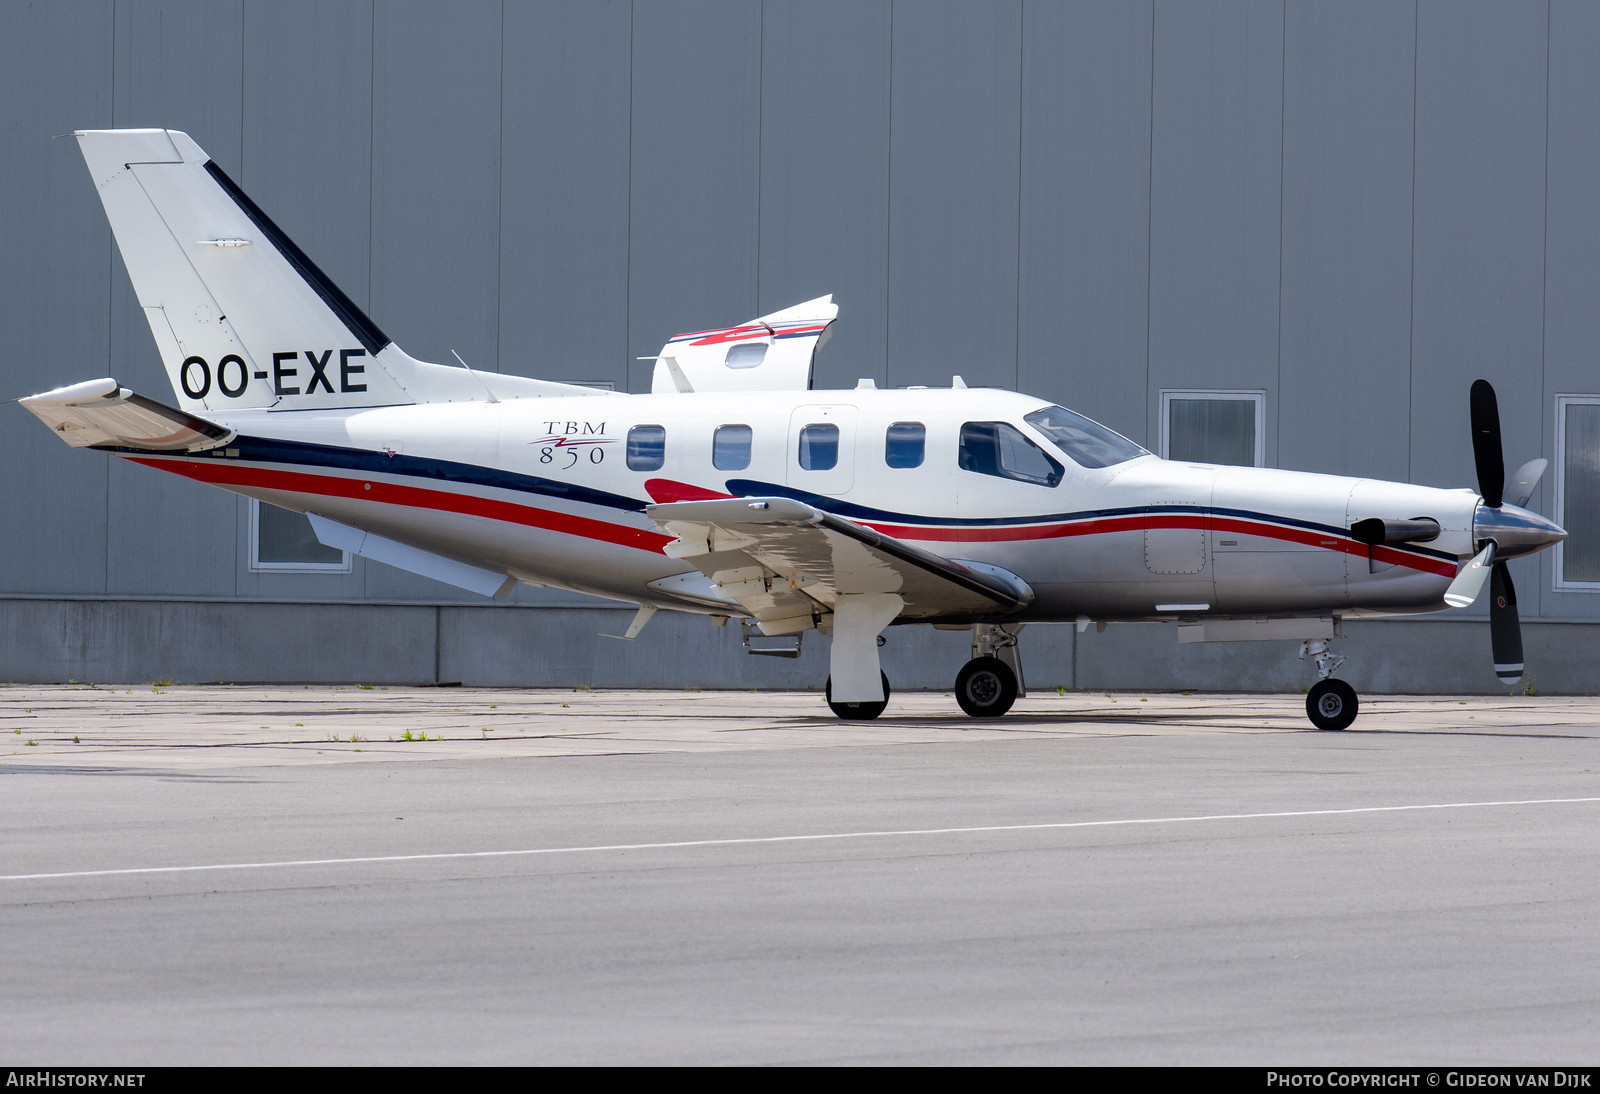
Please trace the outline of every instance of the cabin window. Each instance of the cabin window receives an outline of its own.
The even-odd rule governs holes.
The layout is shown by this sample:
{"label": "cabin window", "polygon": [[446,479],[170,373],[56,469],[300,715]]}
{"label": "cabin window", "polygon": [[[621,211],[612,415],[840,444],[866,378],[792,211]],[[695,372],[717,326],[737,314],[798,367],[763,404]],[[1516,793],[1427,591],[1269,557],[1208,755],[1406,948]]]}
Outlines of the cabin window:
{"label": "cabin window", "polygon": [[317,539],[308,519],[304,514],[251,499],[251,554],[249,569],[255,572],[301,572],[348,573],[351,568],[351,557],[344,551],[326,546]]}
{"label": "cabin window", "polygon": [[964,470],[1052,487],[1060,482],[1064,468],[1011,424],[1003,422],[968,422],[961,427],[958,465]]}
{"label": "cabin window", "polygon": [[925,457],[925,426],[919,422],[894,422],[887,427],[885,441],[885,460],[889,468],[903,469],[920,467]]}
{"label": "cabin window", "polygon": [[1187,462],[1249,466],[1262,466],[1264,461],[1264,391],[1188,390],[1162,390],[1161,395],[1161,456],[1168,459]]}
{"label": "cabin window", "polygon": [[734,471],[746,469],[750,465],[753,430],[745,424],[719,426],[714,433],[712,460],[714,467],[719,470]]}
{"label": "cabin window", "polygon": [[743,342],[730,346],[725,356],[725,366],[732,369],[754,368],[762,364],[767,351],[767,342]]}
{"label": "cabin window", "polygon": [[626,462],[629,469],[639,471],[651,471],[660,469],[664,462],[665,429],[659,425],[639,425],[631,428],[628,433],[626,447]]}
{"label": "cabin window", "polygon": [[1568,531],[1568,538],[1555,546],[1556,589],[1574,591],[1600,591],[1600,396],[1566,395],[1557,397],[1556,413],[1558,454],[1554,519]]}
{"label": "cabin window", "polygon": [[798,458],[800,467],[805,470],[820,471],[830,470],[836,466],[838,461],[840,430],[835,424],[809,424],[801,429],[799,437]]}
{"label": "cabin window", "polygon": [[1109,467],[1148,453],[1135,443],[1096,422],[1059,406],[1049,406],[1026,415],[1024,420],[1045,435],[1076,463],[1085,468]]}

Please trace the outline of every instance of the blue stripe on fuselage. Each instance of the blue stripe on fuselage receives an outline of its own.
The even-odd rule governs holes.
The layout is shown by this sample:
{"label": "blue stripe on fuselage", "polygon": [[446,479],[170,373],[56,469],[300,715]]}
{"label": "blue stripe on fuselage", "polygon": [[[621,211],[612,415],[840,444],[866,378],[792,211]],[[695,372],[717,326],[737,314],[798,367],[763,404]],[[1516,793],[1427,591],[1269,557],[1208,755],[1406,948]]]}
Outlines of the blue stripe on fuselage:
{"label": "blue stripe on fuselage", "polygon": [[[234,458],[246,461],[354,471],[501,489],[632,513],[642,513],[651,502],[567,482],[460,462],[305,442],[240,436],[225,447],[238,453],[237,457],[223,457],[223,447],[186,458]],[[1257,511],[1189,505],[1153,505],[1121,507],[1018,517],[964,518],[907,514],[862,505],[777,484],[733,478],[724,484],[731,495],[792,498],[845,519],[912,526],[994,528],[1031,526],[1153,514],[1194,513],[1269,523],[1350,539],[1349,529]],[[1455,555],[1408,543],[1391,548],[1454,563]],[[106,451],[149,456],[148,451],[104,446]]]}

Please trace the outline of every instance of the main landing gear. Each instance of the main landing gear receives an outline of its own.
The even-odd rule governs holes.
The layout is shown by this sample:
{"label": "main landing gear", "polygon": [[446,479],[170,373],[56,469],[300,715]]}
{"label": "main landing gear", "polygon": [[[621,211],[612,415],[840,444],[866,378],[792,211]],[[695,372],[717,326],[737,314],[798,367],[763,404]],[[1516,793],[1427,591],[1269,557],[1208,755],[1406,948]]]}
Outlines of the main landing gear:
{"label": "main landing gear", "polygon": [[995,718],[1004,715],[1011,707],[1017,696],[1018,685],[1014,673],[996,657],[977,657],[970,661],[960,670],[955,683],[956,700],[964,712],[973,718]]}
{"label": "main landing gear", "polygon": [[873,720],[880,716],[886,708],[891,691],[887,674],[880,671],[884,698],[879,701],[847,702],[835,702],[832,697],[833,690],[831,674],[825,685],[825,697],[829,707],[836,716],[845,720]]}
{"label": "main landing gear", "polygon": [[965,713],[974,718],[997,718],[1007,713],[1017,698],[1026,695],[1017,640],[1021,624],[981,624],[973,626],[972,659],[959,671],[955,684],[955,694],[958,704]]}
{"label": "main landing gear", "polygon": [[[1016,699],[1026,695],[1018,648],[1018,637],[1022,624],[979,624],[972,628],[971,658],[960,671],[955,682],[955,695],[960,708],[971,717],[985,719],[1000,717],[1009,711]],[[890,695],[890,685],[887,675],[880,670],[883,698],[854,701],[834,700],[833,673],[828,677],[825,694],[828,705],[837,717],[848,720],[872,720],[883,714]],[[883,640],[880,635],[864,649],[875,660],[876,648]],[[835,654],[838,650],[838,635],[836,623]],[[866,691],[857,682],[857,695]]]}
{"label": "main landing gear", "polygon": [[1318,730],[1335,731],[1347,729],[1356,719],[1359,707],[1358,697],[1353,687],[1344,681],[1332,678],[1332,674],[1346,658],[1332,653],[1325,640],[1315,639],[1303,642],[1300,658],[1313,658],[1321,679],[1309,689],[1306,706],[1309,718]]}

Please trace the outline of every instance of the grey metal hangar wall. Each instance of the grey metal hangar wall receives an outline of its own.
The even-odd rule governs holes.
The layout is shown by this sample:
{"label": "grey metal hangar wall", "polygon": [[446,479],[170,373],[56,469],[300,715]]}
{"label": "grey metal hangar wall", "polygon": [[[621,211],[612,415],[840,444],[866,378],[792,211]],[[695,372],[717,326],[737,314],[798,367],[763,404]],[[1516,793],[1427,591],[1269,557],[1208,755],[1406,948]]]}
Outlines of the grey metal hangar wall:
{"label": "grey metal hangar wall", "polygon": [[[1173,0],[588,0],[584,2],[235,0],[0,4],[0,244],[7,387],[13,396],[107,373],[160,397],[166,384],[75,146],[50,138],[82,127],[163,126],[188,130],[403,347],[425,359],[643,390],[650,354],[673,332],[740,320],[831,290],[844,308],[818,383],[947,384],[953,375],[1053,398],[1158,448],[1174,399],[1248,398],[1261,461],[1272,465],[1457,486],[1472,482],[1465,389],[1480,374],[1498,386],[1510,459],[1546,454],[1555,462],[1532,504],[1575,531],[1567,553],[1517,564],[1530,676],[1541,688],[1592,691],[1600,601],[1593,518],[1600,272],[1600,7],[1577,0],[1342,0],[1332,3]],[[821,641],[799,663],[741,658],[733,630],[659,617],[635,644],[606,641],[626,617],[592,600],[530,588],[497,605],[364,560],[330,570],[260,566],[252,507],[237,498],[53,442],[16,408],[0,433],[6,513],[0,536],[0,679],[369,680],[689,686],[818,685],[826,670]],[[1301,687],[1312,679],[1288,646],[1177,646],[1168,627],[1029,637],[1030,681],[1084,687]],[[1466,619],[1352,625],[1345,675],[1362,690],[1492,690],[1484,628]],[[897,686],[944,685],[964,638],[893,632],[886,655]]]}

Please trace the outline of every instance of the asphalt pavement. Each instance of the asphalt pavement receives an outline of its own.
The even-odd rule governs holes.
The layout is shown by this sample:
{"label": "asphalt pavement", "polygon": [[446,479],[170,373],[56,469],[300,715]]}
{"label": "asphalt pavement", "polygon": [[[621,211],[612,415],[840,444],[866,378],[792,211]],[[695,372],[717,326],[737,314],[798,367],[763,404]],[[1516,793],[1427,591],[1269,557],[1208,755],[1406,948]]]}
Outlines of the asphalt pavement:
{"label": "asphalt pavement", "polygon": [[1594,1065],[1600,1055],[1600,699],[1589,697],[1370,697],[1351,732],[1313,731],[1298,695],[1034,693],[998,722],[968,720],[946,692],[897,695],[878,722],[839,723],[815,693],[144,686],[0,687],[0,1064],[128,1067],[173,1064],[1241,1064]]}

